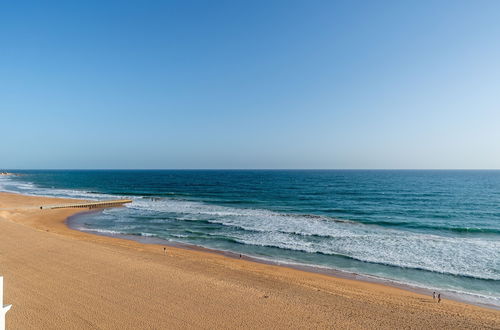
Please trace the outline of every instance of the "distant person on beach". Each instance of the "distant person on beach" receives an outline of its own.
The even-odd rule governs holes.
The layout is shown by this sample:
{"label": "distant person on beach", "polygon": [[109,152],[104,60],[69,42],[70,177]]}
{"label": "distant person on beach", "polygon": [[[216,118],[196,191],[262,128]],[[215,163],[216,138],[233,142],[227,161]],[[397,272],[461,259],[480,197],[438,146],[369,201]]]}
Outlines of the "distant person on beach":
{"label": "distant person on beach", "polygon": [[438,303],[440,303],[441,299],[441,295],[439,292],[438,297]]}
{"label": "distant person on beach", "polygon": [[166,255],[167,251],[166,247],[164,247],[164,255]]}
{"label": "distant person on beach", "polygon": [[435,300],[436,296],[436,292],[433,292],[432,297],[433,295],[433,300]]}

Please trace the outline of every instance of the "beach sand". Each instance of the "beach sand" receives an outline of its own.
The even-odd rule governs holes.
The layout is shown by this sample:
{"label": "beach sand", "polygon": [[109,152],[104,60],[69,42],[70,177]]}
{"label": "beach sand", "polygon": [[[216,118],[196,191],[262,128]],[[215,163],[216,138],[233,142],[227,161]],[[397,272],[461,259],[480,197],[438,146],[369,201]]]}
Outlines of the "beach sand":
{"label": "beach sand", "polygon": [[5,282],[4,303],[14,305],[7,315],[7,329],[137,329],[292,328],[312,329],[317,328],[359,329],[430,328],[458,329],[463,328],[500,329],[500,311],[470,305],[445,299],[438,305],[431,297],[384,285],[340,278],[277,266],[230,258],[217,254],[167,246],[168,256],[164,255],[163,246],[88,234],[70,229],[65,224],[66,219],[82,209],[39,210],[39,206],[70,202],[66,200],[0,193],[0,270]]}

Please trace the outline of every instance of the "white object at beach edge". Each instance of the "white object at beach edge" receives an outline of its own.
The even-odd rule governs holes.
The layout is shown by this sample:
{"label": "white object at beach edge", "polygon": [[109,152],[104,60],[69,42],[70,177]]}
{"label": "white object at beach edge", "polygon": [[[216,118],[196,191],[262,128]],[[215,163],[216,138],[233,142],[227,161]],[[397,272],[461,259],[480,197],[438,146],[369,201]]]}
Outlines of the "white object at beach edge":
{"label": "white object at beach edge", "polygon": [[3,306],[3,276],[0,276],[0,330],[5,330],[5,316],[12,306],[12,305]]}

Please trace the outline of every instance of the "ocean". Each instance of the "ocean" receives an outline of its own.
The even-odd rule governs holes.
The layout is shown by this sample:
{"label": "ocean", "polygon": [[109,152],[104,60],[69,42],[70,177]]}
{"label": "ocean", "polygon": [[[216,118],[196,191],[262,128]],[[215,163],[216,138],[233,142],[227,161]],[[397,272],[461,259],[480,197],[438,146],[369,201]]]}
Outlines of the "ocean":
{"label": "ocean", "polygon": [[74,225],[78,229],[99,234],[116,235],[183,243],[242,254],[263,260],[296,265],[304,265],[353,273],[461,296],[480,303],[500,306],[500,171],[366,170],[67,170],[11,171],[22,175],[0,177],[0,190],[33,195],[91,199],[131,198],[135,201],[123,208],[114,208],[80,215]]}

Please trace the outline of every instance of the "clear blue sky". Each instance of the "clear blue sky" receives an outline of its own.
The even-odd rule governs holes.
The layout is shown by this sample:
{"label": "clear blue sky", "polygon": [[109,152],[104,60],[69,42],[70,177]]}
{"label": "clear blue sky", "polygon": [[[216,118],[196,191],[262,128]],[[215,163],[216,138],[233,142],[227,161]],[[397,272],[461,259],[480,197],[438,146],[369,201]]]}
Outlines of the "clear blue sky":
{"label": "clear blue sky", "polygon": [[7,168],[500,168],[500,1],[255,1],[122,1],[2,1],[0,7],[0,167]]}

